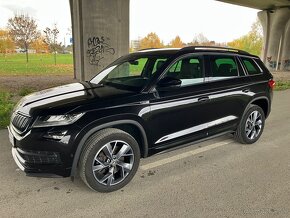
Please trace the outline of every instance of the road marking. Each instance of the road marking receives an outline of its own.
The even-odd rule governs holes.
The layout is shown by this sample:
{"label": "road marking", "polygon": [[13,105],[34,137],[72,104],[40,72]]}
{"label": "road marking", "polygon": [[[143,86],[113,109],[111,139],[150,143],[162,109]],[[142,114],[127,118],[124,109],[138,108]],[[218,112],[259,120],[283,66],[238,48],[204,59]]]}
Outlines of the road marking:
{"label": "road marking", "polygon": [[201,153],[207,151],[223,146],[231,143],[235,141],[232,140],[227,140],[220,142],[216,143],[206,146],[199,148],[180,154],[167,158],[163,159],[147,164],[144,165],[140,167],[142,171],[143,170],[147,170],[161,166],[179,160],[186,158],[190,156],[193,156]]}

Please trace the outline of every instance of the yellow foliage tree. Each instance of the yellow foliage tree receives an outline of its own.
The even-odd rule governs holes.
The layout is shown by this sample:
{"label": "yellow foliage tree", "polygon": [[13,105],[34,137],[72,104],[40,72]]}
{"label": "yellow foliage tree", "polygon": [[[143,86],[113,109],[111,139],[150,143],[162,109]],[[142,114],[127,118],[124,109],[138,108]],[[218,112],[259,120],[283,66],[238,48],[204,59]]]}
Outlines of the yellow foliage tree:
{"label": "yellow foliage tree", "polygon": [[184,47],[184,43],[182,42],[180,37],[178,36],[176,36],[170,43],[170,47],[175,48],[180,48]]}
{"label": "yellow foliage tree", "polygon": [[49,50],[48,46],[44,41],[44,39],[41,35],[41,37],[35,41],[31,44],[31,48],[36,50],[36,53],[47,53]]}
{"label": "yellow foliage tree", "polygon": [[227,43],[228,46],[239,49],[244,50],[252,54],[256,55],[260,55],[262,48],[263,41],[262,28],[260,22],[257,20],[252,26],[251,31],[247,34],[239,38],[234,40],[231,42]]}
{"label": "yellow foliage tree", "polygon": [[3,54],[5,57],[6,53],[9,53],[14,52],[15,46],[15,45],[11,37],[10,36],[8,31],[3,29],[0,29],[0,53],[4,53]]}
{"label": "yellow foliage tree", "polygon": [[152,33],[150,33],[145,37],[140,40],[140,47],[141,49],[154,48],[159,48],[164,47],[164,46],[160,39],[156,33],[150,32]]}

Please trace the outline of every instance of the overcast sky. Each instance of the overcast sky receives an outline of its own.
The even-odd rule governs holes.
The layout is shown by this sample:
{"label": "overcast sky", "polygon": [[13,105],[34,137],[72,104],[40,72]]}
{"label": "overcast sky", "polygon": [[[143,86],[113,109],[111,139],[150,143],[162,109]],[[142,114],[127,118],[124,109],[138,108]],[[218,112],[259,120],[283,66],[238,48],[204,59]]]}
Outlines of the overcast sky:
{"label": "overcast sky", "polygon": [[[150,32],[156,32],[166,44],[178,34],[184,42],[191,42],[194,36],[202,32],[209,40],[213,40],[217,42],[227,42],[239,37],[249,31],[252,24],[257,18],[257,10],[232,5],[211,0],[130,0],[130,40],[145,36]],[[34,17],[42,30],[56,22],[61,32],[60,41],[65,37],[67,43],[71,37],[67,35],[68,29],[71,25],[70,17],[69,4],[69,0],[0,0],[0,28],[6,27],[8,18],[13,16],[14,13],[26,13]]]}

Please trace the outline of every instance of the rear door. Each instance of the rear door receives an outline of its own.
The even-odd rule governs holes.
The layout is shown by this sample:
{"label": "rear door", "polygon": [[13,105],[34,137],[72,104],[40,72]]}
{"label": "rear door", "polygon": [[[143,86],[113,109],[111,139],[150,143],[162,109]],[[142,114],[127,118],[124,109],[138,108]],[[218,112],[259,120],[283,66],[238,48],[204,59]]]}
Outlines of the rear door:
{"label": "rear door", "polygon": [[208,85],[208,95],[210,100],[210,104],[215,109],[211,112],[215,115],[211,117],[212,122],[208,126],[208,134],[211,135],[217,134],[221,132],[233,130],[239,122],[246,106],[250,99],[253,94],[250,89],[250,79],[246,76],[244,71],[238,59],[234,55],[220,54],[212,54],[205,57],[207,63],[206,68],[206,81]]}

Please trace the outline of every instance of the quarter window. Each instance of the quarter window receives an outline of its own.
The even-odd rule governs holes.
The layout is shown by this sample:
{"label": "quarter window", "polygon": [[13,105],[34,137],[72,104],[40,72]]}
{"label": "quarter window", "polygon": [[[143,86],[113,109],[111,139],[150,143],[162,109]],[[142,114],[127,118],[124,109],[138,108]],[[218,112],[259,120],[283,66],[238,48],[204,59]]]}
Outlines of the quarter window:
{"label": "quarter window", "polygon": [[218,56],[211,56],[210,59],[210,65],[212,74],[211,75],[210,80],[226,79],[226,78],[239,76],[238,72],[237,65],[236,61],[234,57],[224,56],[220,56],[216,55]]}
{"label": "quarter window", "polygon": [[165,74],[165,77],[172,77],[177,78],[181,80],[181,86],[185,86],[203,82],[204,81],[203,72],[203,62],[201,57],[193,56],[195,57],[187,57],[180,60],[174,63]]}
{"label": "quarter window", "polygon": [[254,59],[248,58],[241,58],[242,61],[246,68],[249,75],[253,75],[261,73],[261,72],[257,65],[253,60]]}

